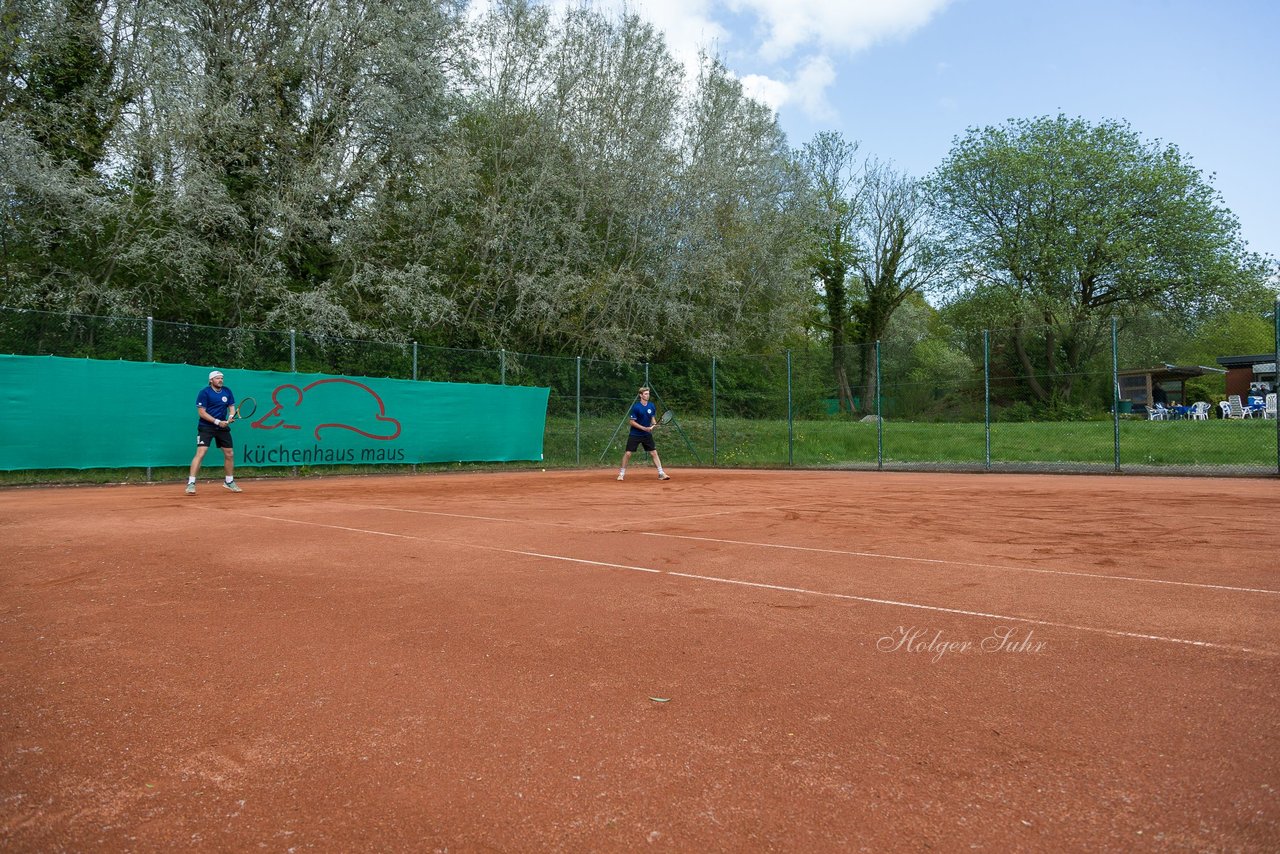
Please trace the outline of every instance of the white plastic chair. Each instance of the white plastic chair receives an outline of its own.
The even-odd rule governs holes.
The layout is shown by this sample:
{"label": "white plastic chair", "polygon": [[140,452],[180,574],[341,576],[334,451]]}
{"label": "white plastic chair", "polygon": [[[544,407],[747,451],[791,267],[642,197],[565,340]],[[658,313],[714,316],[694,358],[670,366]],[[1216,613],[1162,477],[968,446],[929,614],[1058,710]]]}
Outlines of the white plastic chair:
{"label": "white plastic chair", "polygon": [[1192,405],[1187,417],[1193,420],[1208,420],[1209,416],[1210,404],[1204,401],[1198,401]]}
{"label": "white plastic chair", "polygon": [[1232,417],[1229,403],[1226,400],[1217,402],[1220,410],[1220,417],[1223,419],[1228,419]]}
{"label": "white plastic chair", "polygon": [[1265,407],[1263,413],[1264,419],[1277,419],[1277,393],[1273,392],[1266,395],[1265,402]]}
{"label": "white plastic chair", "polygon": [[1162,404],[1155,404],[1147,409],[1149,420],[1167,420],[1169,411]]}
{"label": "white plastic chair", "polygon": [[1235,419],[1244,419],[1251,416],[1251,410],[1243,405],[1239,395],[1230,395],[1228,399],[1229,417]]}

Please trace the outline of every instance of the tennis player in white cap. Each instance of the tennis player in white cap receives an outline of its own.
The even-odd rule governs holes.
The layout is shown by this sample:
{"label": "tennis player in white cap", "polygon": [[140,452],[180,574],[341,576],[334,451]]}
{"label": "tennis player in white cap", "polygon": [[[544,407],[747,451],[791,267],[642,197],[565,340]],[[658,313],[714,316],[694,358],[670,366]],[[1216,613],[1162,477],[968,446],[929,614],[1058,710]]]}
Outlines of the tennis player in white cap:
{"label": "tennis player in white cap", "polygon": [[234,479],[234,453],[230,422],[234,414],[235,398],[230,389],[224,385],[223,373],[219,370],[212,370],[209,375],[209,384],[197,394],[198,425],[197,446],[190,468],[185,494],[196,494],[196,478],[207,450],[214,444],[223,451],[225,476],[223,486],[230,491],[237,493],[243,492]]}

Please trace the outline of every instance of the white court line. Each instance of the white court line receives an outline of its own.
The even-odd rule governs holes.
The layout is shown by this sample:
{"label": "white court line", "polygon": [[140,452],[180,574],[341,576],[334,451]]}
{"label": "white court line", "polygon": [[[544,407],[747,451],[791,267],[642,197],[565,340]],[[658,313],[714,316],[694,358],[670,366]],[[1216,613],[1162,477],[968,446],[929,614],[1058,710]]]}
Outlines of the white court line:
{"label": "white court line", "polygon": [[[1099,580],[1168,585],[1220,591],[1280,595],[1280,590],[1254,588],[1096,573],[968,562],[856,551],[726,539],[643,531],[630,531],[648,536],[829,554],[1005,571],[1078,577]],[[506,523],[563,527],[592,532],[624,532],[630,529],[601,528],[570,523],[514,519],[401,508],[376,505],[343,504],[368,509]],[[702,515],[723,515],[739,511],[725,511],[725,513],[711,513]],[[671,517],[676,521],[697,516]],[[790,509],[778,507],[764,510]]]}
{"label": "white court line", "polygon": [[580,563],[590,565],[662,574],[663,570],[584,559],[490,546],[481,544],[423,537],[415,535],[399,534],[318,522],[239,512],[238,515],[269,520],[382,536],[480,549],[524,556]]}
{"label": "white court line", "polygon": [[[569,522],[503,518],[475,515],[395,507],[380,505],[355,504],[347,502],[327,502],[325,503],[365,509],[476,520],[566,528],[591,532],[611,531],[618,532],[627,530],[627,528],[606,528]],[[671,517],[660,517],[648,520],[641,520],[639,524],[650,524],[669,521],[680,521],[688,519],[740,514],[746,512],[770,511],[779,508],[767,507],[726,510],[697,514],[689,514]],[[632,519],[627,526],[637,524],[636,520]]]}
{"label": "white court line", "polygon": [[1278,590],[1239,587],[1201,583],[1071,571],[1022,567],[904,556],[879,553],[735,540],[641,531],[637,532],[647,536],[769,548],[904,561],[1007,571],[1070,576],[1095,579],[1169,585],[1236,592],[1280,595]]}
{"label": "white court line", "polygon": [[682,521],[690,519],[729,515],[739,515],[744,513],[763,512],[773,511],[786,508],[772,507],[752,507],[731,510],[673,516],[657,517],[645,520],[639,520],[631,519],[630,525],[640,524],[644,525],[672,521]]}
{"label": "white court line", "polygon": [[470,514],[454,513],[377,505],[358,504],[347,502],[325,501],[324,506],[344,506],[360,509],[434,516],[482,521],[487,521],[512,524],[519,524],[565,528],[594,532],[600,529],[593,527],[570,522],[503,518]]}
{"label": "white court line", "polygon": [[338,530],[411,540],[418,540],[425,539],[417,536],[378,531],[366,529],[342,526],[332,524],[313,522],[259,514],[246,513],[239,511],[232,511],[237,515],[296,524],[311,525]]}
{"label": "white court line", "polygon": [[1280,653],[1208,642],[1101,628],[1012,616],[853,595],[820,591],[763,583],[669,571],[664,574],[694,579],[842,599],[899,607],[1017,622],[1040,626],[1103,634],[1116,637],[1148,640],[1249,653],[1273,657]]}
{"label": "white court line", "polygon": [[401,534],[236,511],[232,511],[243,516],[359,533],[421,541],[439,545],[450,545],[549,560],[636,571],[652,574],[816,596],[957,615],[1009,621],[1044,627],[1057,628],[1122,638],[1137,639],[1272,657],[1280,655],[1276,652],[1205,641],[1147,634],[961,609],[815,590],[734,579],[589,560],[566,556],[488,546],[479,544]]}

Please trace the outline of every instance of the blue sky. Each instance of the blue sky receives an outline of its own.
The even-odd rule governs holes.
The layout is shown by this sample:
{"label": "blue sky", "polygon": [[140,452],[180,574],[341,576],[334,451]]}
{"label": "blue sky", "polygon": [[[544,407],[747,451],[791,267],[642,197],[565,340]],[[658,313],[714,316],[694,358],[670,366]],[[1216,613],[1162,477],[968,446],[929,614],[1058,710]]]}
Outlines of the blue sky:
{"label": "blue sky", "polygon": [[[834,130],[862,143],[862,153],[889,160],[907,172],[921,177],[939,164],[966,128],[1059,113],[1091,120],[1124,119],[1142,138],[1175,144],[1206,175],[1241,222],[1243,236],[1252,250],[1280,256],[1280,4],[1267,0],[626,0],[625,5],[663,30],[675,55],[691,63],[701,46],[721,56],[752,94],[776,108],[791,144],[798,147],[820,130]],[[589,0],[592,6],[617,11],[623,0]]]}

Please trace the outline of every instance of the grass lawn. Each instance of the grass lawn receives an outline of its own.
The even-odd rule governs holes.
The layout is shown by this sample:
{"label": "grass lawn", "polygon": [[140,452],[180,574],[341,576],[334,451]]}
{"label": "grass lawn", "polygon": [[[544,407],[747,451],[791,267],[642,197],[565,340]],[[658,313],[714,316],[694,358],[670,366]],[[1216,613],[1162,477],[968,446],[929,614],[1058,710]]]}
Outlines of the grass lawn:
{"label": "grass lawn", "polygon": [[[790,429],[794,442],[791,461],[799,466],[833,466],[878,462],[877,439],[882,438],[885,463],[916,463],[982,464],[986,457],[986,433],[982,423],[938,423],[886,422],[880,431],[875,423],[832,420],[794,421]],[[1256,467],[1270,471],[1277,470],[1277,429],[1275,421],[1155,421],[1123,420],[1120,425],[1120,465]],[[710,419],[682,419],[683,434],[673,430],[657,434],[660,454],[673,465],[712,464],[728,466],[768,466],[788,464],[788,426],[786,422],[720,418],[715,425],[714,454]],[[1115,460],[1115,429],[1112,421],[1036,423],[996,423],[990,429],[992,463],[1020,463],[1113,465]],[[546,454],[550,464],[574,464],[574,421],[554,419],[548,423]],[[583,419],[582,464],[596,464],[619,422]],[[619,431],[603,461],[617,463],[626,431]]]}

